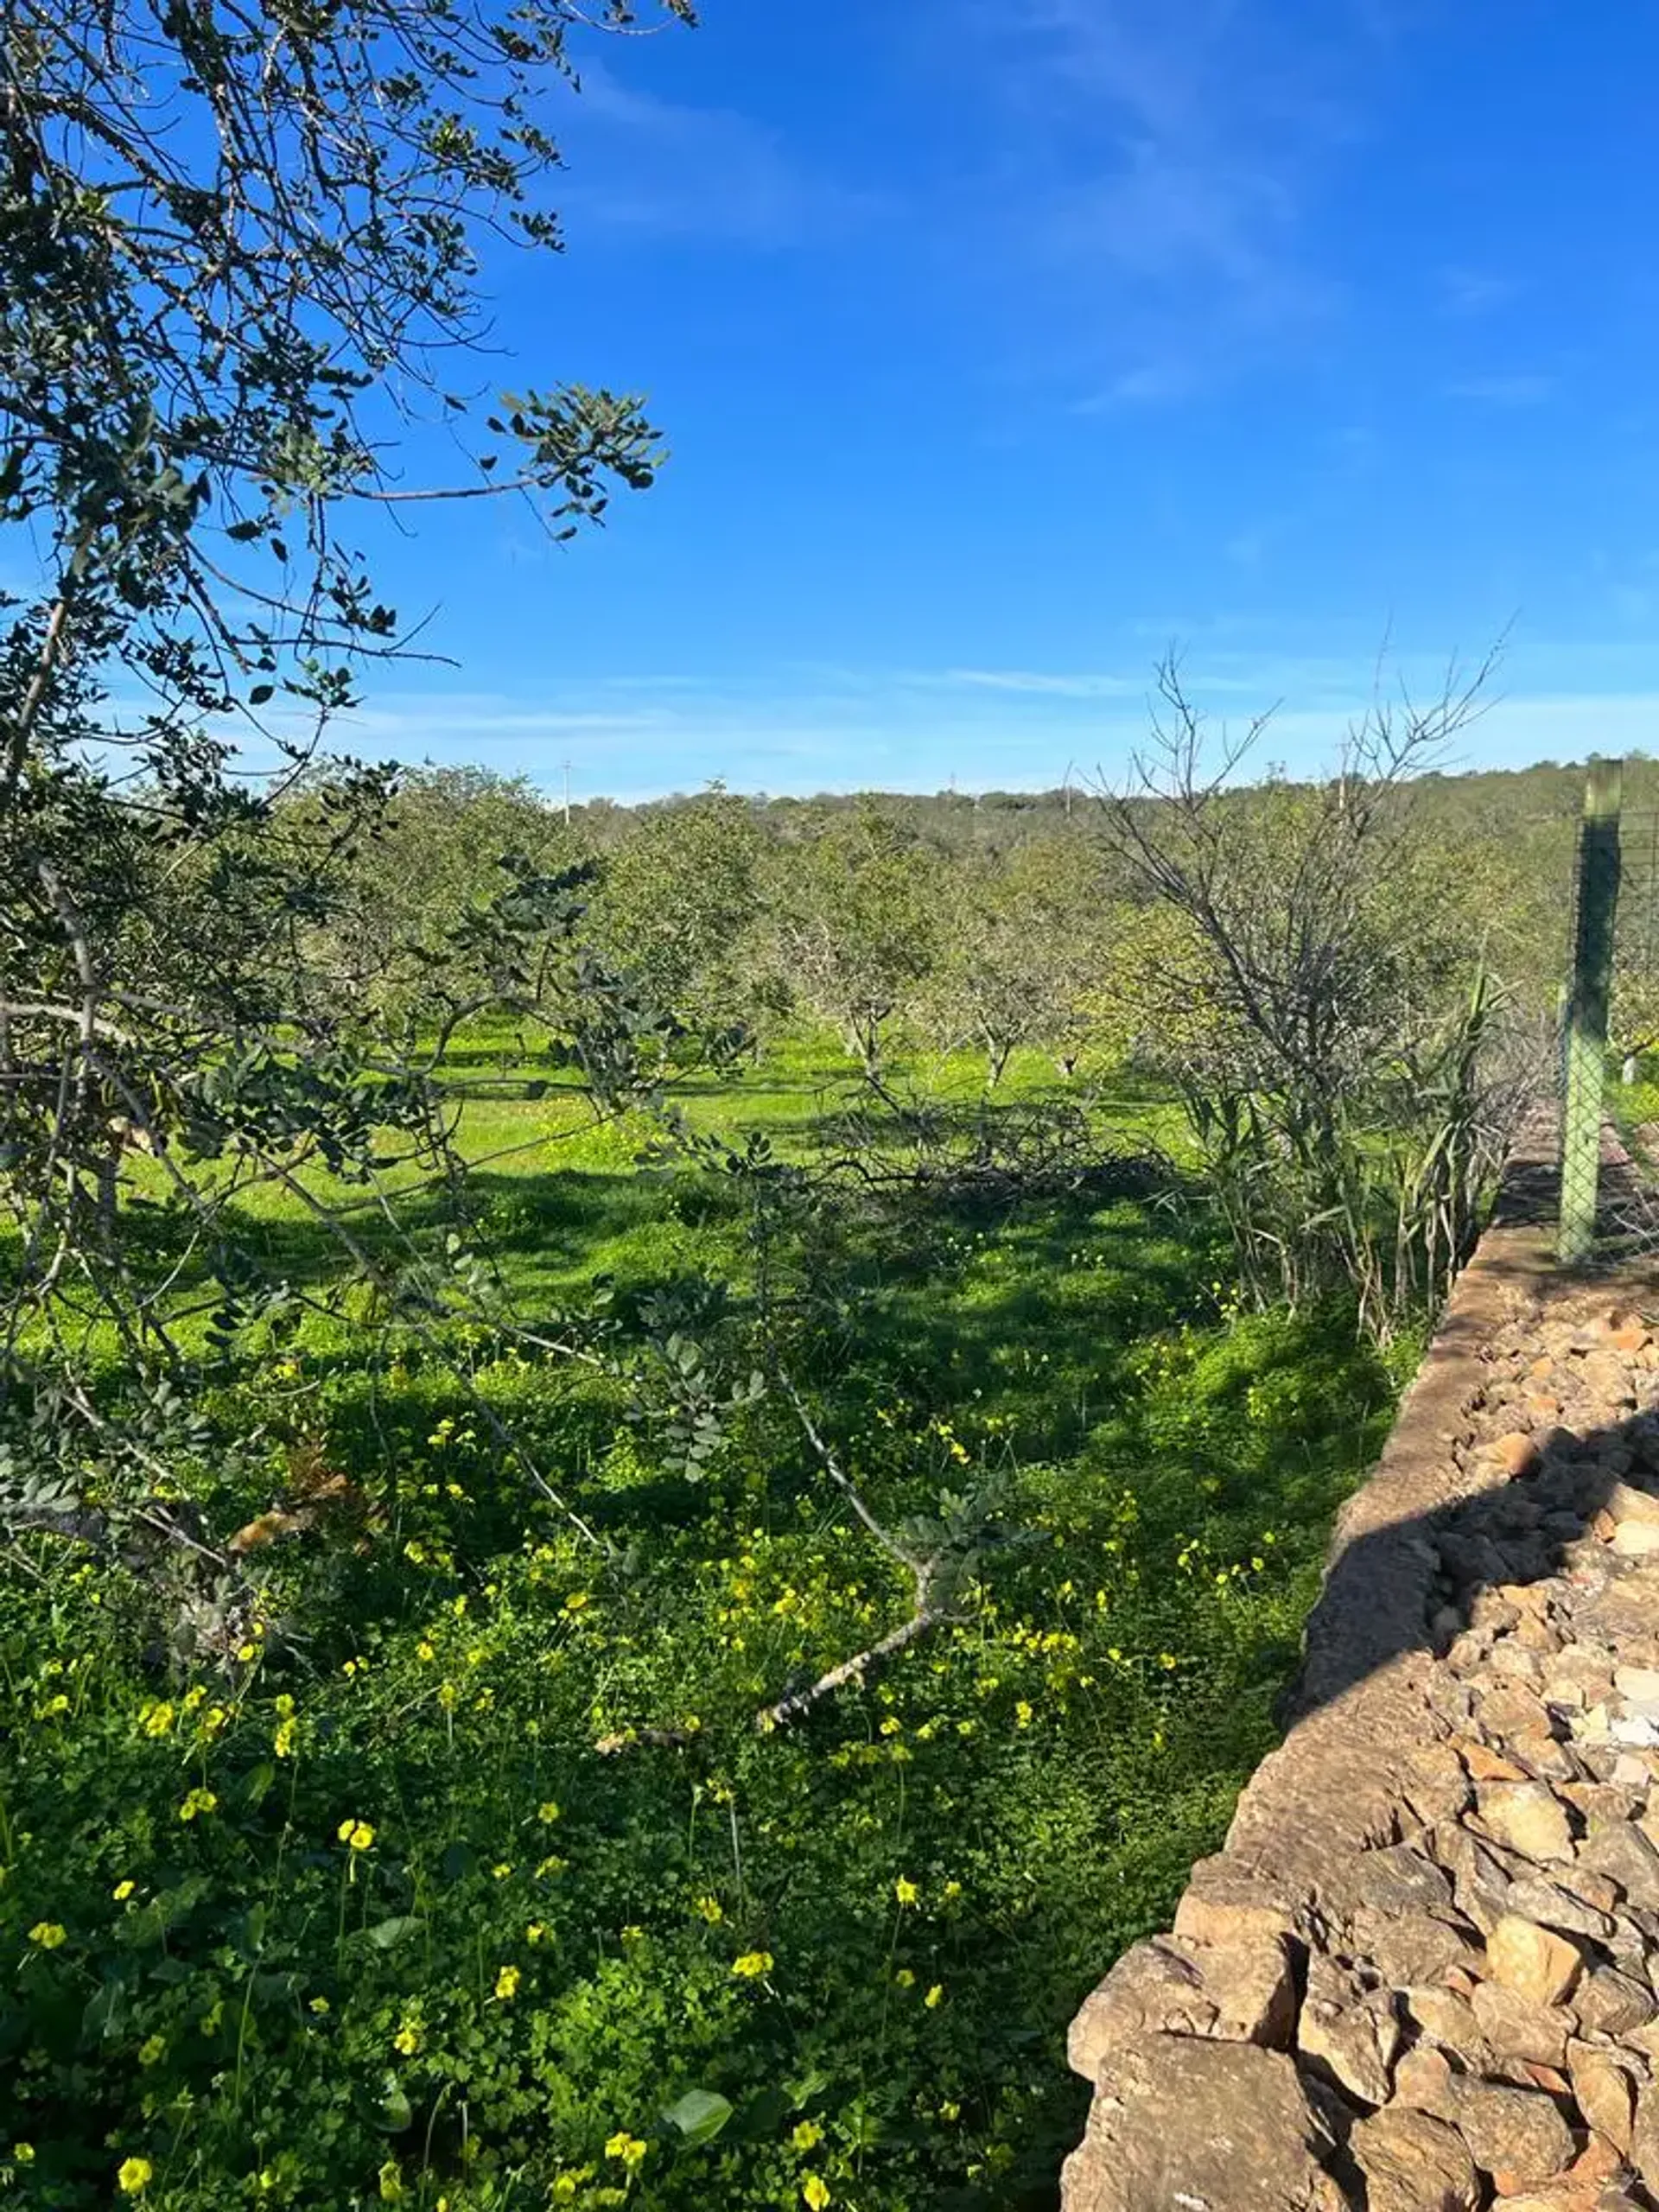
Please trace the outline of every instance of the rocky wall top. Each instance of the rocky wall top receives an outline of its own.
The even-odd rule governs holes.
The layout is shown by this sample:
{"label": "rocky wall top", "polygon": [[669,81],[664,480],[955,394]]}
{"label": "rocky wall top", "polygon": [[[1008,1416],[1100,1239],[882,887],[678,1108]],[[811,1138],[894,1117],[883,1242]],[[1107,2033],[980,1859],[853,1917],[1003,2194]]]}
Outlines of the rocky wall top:
{"label": "rocky wall top", "polygon": [[1537,1168],[1522,1165],[1457,1287],[1376,1471],[1341,1515],[1293,1704],[1294,1725],[1243,1791],[1223,1851],[1196,1866],[1170,1934],[1132,1948],[1086,2001],[1071,2026],[1071,2062],[1095,2087],[1085,2137],[1065,2168],[1065,2212],[1624,2212],[1659,2206],[1659,1284],[1649,1274],[1575,1279],[1555,1268],[1536,1211]]}

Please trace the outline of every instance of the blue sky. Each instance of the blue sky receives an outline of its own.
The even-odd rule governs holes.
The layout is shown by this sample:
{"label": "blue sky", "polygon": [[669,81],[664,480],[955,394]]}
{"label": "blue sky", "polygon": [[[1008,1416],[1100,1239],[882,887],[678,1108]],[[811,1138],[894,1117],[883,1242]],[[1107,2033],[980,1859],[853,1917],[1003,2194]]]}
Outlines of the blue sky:
{"label": "blue sky", "polygon": [[1460,747],[1472,765],[1659,746],[1659,162],[1651,132],[1659,15],[1548,0],[708,0],[701,30],[592,44],[583,99],[556,101],[569,249],[563,259],[491,263],[502,385],[580,378],[647,392],[673,454],[657,489],[619,502],[605,531],[556,549],[511,504],[422,510],[419,533],[378,550],[382,586],[458,667],[379,674],[350,741],[360,750],[485,764],[626,798],[723,779],[745,790],[1036,786],[1122,763],[1143,721],[1153,662],[1178,640],[1192,683],[1219,715],[1282,703],[1266,754],[1299,769],[1325,759],[1390,641],[1394,671],[1420,690],[1512,626],[1495,707]]}

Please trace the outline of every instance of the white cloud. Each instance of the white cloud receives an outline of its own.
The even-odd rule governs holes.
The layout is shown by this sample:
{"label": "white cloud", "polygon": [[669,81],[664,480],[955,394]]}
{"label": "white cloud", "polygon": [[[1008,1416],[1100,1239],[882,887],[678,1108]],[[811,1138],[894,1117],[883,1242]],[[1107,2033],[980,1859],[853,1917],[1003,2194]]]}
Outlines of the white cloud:
{"label": "white cloud", "polygon": [[1457,317],[1472,318],[1489,314],[1513,301],[1522,289],[1518,280],[1496,272],[1476,268],[1450,267],[1441,271],[1439,279],[1443,305],[1446,312]]}
{"label": "white cloud", "polygon": [[763,250],[791,249],[860,226],[885,204],[875,195],[813,171],[792,155],[782,131],[733,109],[680,104],[625,86],[601,64],[582,69],[582,94],[561,137],[572,156],[572,174],[563,197],[569,218],[651,237],[721,243]]}
{"label": "white cloud", "polygon": [[1460,379],[1444,387],[1447,397],[1494,406],[1520,408],[1543,404],[1554,396],[1556,383],[1551,376],[1529,372],[1511,372]]}
{"label": "white cloud", "polygon": [[1144,696],[1148,688],[1147,677],[1115,675],[1055,673],[1014,670],[951,669],[936,677],[918,677],[917,682],[1020,695],[1057,698],[1094,699],[1102,697]]}
{"label": "white cloud", "polygon": [[1332,8],[1320,37],[1290,40],[1266,11],[1213,0],[982,0],[974,11],[1005,94],[997,143],[1017,142],[1007,201],[1031,274],[1067,291],[1074,356],[1092,347],[1098,365],[1078,412],[1181,400],[1255,360],[1293,350],[1335,311],[1339,296],[1309,249],[1303,219],[1315,182],[1355,130],[1356,18],[1346,3]]}

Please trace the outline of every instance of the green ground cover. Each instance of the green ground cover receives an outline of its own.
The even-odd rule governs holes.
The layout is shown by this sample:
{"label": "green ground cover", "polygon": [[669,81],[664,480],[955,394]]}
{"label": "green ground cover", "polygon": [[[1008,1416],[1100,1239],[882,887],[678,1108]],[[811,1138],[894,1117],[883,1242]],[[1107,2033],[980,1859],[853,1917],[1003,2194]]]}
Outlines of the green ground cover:
{"label": "green ground cover", "polygon": [[[782,1732],[756,1727],[759,1707],[861,1649],[906,1617],[907,1580],[849,1513],[777,1390],[733,1414],[712,1456],[691,1467],[612,1371],[477,1341],[463,1391],[448,1359],[333,1325],[221,1368],[187,1443],[192,1494],[215,1530],[251,1520],[301,1471],[350,1477],[357,1509],[327,1535],[263,1550],[257,1605],[222,1612],[226,1660],[177,1662],[156,1638],[156,1563],[97,1564],[43,1538],[13,1550],[0,1624],[0,1944],[11,1993],[0,2024],[0,2190],[18,2207],[95,2207],[127,2193],[173,2212],[232,2206],[816,2208],[875,2212],[1049,2205],[1085,2099],[1063,2063],[1065,2021],[1117,1950],[1166,1917],[1192,1860],[1217,1842],[1239,1785],[1267,1746],[1334,1509],[1380,1442],[1394,1389],[1344,1315],[1243,1317],[1230,1308],[1215,1232],[1178,1185],[1111,1184],[1039,1196],[887,1196],[842,1209],[783,1254],[791,1371],[823,1433],[887,1524],[978,1491],[990,1519],[962,1616]],[[578,1129],[568,1097],[473,1098],[465,1130],[493,1241],[521,1301],[574,1303],[604,1277],[619,1342],[651,1342],[701,1275],[732,1287],[696,1324],[711,1361],[745,1355],[754,1252],[741,1192],[702,1171],[639,1173],[638,1127]],[[734,1081],[690,1086],[691,1118],[810,1158],[844,1062],[803,1039]],[[300,1274],[334,1263],[292,1199],[261,1214],[272,1258]],[[601,1554],[527,1486],[486,1414],[504,1424],[607,1542]],[[1111,1110],[1126,1141],[1174,1139],[1168,1104],[1126,1095]],[[1046,1082],[1035,1060],[1011,1074],[1011,1103]],[[483,1039],[472,1073],[509,1080]]]}

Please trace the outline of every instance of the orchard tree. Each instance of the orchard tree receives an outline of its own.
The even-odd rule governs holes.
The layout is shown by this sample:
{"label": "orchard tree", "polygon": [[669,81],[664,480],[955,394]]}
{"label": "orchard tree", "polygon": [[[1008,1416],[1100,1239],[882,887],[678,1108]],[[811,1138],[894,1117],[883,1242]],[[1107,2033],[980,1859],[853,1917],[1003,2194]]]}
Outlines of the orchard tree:
{"label": "orchard tree", "polygon": [[750,978],[750,938],[760,911],[761,837],[747,803],[716,785],[699,797],[672,801],[642,811],[606,861],[594,918],[602,941],[618,965],[632,974],[645,995],[700,1031],[745,1027],[755,1011]]}
{"label": "orchard tree", "polygon": [[984,1055],[987,1090],[995,1090],[1015,1049],[1028,1046],[1046,1049],[1068,1077],[1076,1068],[1090,1027],[1090,1006],[1109,947],[1103,924],[1107,876],[1098,841],[1081,835],[1032,840],[1002,856],[967,851],[950,868],[946,897],[945,941],[926,995],[933,1033],[949,1046],[971,1040]]}
{"label": "orchard tree", "polygon": [[[426,1116],[420,1083],[377,1057],[351,992],[320,1006],[308,964],[389,795],[380,773],[308,765],[365,666],[404,650],[408,633],[375,590],[359,541],[372,518],[415,518],[429,501],[520,494],[558,537],[602,515],[613,487],[649,485],[659,448],[635,398],[566,384],[473,406],[482,255],[509,238],[544,253],[560,242],[543,189],[558,162],[542,95],[572,80],[574,31],[641,27],[624,0],[348,0],[273,9],[232,0],[10,0],[0,20],[0,1192],[16,1231],[10,1320],[0,1332],[0,1414],[35,1389],[20,1346],[64,1338],[60,1301],[79,1287],[126,1339],[130,1376],[166,1354],[163,1322],[91,1232],[107,1219],[112,1141],[142,1142],[207,1263],[225,1281],[239,1268],[193,1162],[295,1182],[295,1160],[315,1150],[343,1173],[372,1173],[378,1128]],[[531,874],[512,885],[500,930],[568,937],[581,903],[575,888]],[[410,473],[407,432],[431,419],[467,466],[439,483]],[[257,737],[283,772],[258,785],[238,771],[238,742]],[[315,804],[282,812],[286,789],[309,773]]]}
{"label": "orchard tree", "polygon": [[880,1079],[891,1025],[912,1007],[938,954],[943,923],[944,864],[935,849],[873,800],[862,799],[851,808],[830,810],[804,825],[799,842],[779,846],[770,856],[772,885],[768,967],[778,985],[842,1034],[847,1049],[873,1081]]}
{"label": "orchard tree", "polygon": [[[514,855],[550,872],[581,858],[579,842],[529,780],[472,766],[428,766],[401,771],[390,804],[360,841],[349,874],[349,888],[327,926],[327,950],[347,988],[387,1012],[420,1016],[429,996],[430,951],[440,944],[453,945],[453,932],[468,914],[494,899],[503,888],[502,862]],[[490,977],[477,969],[447,979],[475,995],[488,995]],[[302,790],[284,810],[305,818],[315,806],[309,790]]]}

